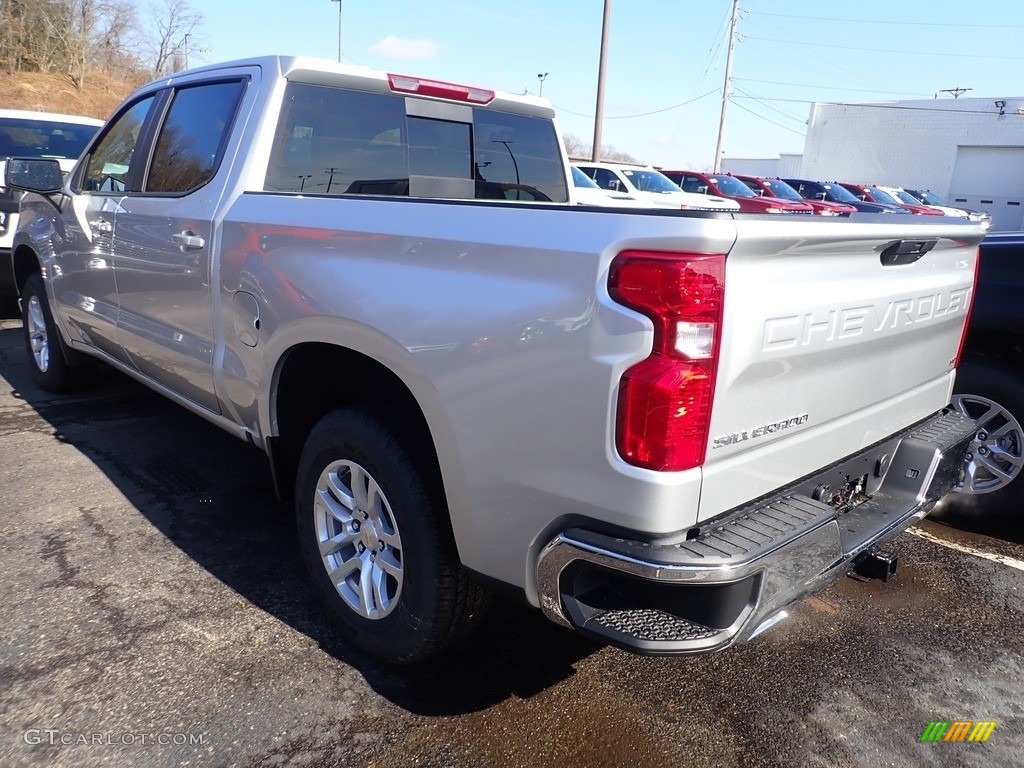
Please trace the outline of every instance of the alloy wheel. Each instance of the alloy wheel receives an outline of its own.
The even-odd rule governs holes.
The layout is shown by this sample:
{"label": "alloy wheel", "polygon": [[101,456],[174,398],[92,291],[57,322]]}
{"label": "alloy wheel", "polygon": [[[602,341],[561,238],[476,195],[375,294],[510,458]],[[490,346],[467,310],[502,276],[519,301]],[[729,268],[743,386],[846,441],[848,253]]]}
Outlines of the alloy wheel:
{"label": "alloy wheel", "polygon": [[29,336],[33,358],[39,370],[44,373],[49,369],[49,348],[47,327],[42,305],[37,295],[31,295],[29,299],[27,316]]}
{"label": "alloy wheel", "polygon": [[960,394],[953,397],[953,404],[959,411],[976,420],[978,427],[968,449],[964,478],[956,491],[968,494],[981,494],[996,491],[1004,487],[1017,477],[1024,465],[1024,431],[1018,421],[1011,413],[994,401],[978,395]]}
{"label": "alloy wheel", "polygon": [[390,504],[378,483],[364,467],[351,460],[337,460],[327,466],[320,475],[315,492],[314,507],[314,522],[321,559],[331,581],[343,601],[357,614],[368,619],[381,619],[390,614],[397,606],[402,589],[404,574],[401,537]]}

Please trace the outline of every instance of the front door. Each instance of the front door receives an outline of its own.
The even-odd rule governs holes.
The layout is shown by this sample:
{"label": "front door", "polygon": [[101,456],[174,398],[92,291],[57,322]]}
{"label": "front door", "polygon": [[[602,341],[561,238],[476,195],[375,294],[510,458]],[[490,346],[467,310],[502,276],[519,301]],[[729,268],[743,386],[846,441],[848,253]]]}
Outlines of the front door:
{"label": "front door", "polygon": [[72,195],[61,205],[62,237],[55,238],[53,259],[47,270],[54,300],[59,306],[54,315],[67,318],[67,330],[71,339],[89,344],[124,362],[126,358],[119,341],[117,329],[118,298],[113,258],[113,235],[116,218],[125,197],[125,188],[135,147],[154,101],[152,94],[140,100],[123,111],[96,140],[88,154],[85,166],[72,184]]}

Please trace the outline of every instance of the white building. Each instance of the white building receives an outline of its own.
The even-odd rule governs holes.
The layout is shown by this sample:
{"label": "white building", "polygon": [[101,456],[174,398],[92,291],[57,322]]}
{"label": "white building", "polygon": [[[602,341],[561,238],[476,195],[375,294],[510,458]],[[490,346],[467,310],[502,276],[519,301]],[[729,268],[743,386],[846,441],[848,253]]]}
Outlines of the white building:
{"label": "white building", "polygon": [[[930,189],[951,204],[991,212],[994,230],[1024,229],[1024,97],[1002,98],[968,98],[856,104],[812,104],[798,177]],[[760,161],[726,158],[722,166],[728,171],[789,176],[794,164],[793,155],[776,160],[775,173]]]}

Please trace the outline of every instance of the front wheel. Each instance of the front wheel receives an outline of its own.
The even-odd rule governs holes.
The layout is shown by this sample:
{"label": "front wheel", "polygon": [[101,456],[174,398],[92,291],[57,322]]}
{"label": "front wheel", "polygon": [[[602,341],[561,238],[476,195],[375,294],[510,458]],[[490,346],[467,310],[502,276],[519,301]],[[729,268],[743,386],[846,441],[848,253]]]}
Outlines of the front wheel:
{"label": "front wheel", "polygon": [[385,409],[370,407],[340,409],[324,417],[311,432],[301,455],[298,474],[296,510],[299,542],[316,591],[345,638],[368,655],[389,663],[410,664],[438,653],[463,637],[481,618],[488,593],[469,579],[459,563],[442,495],[429,481],[427,466],[403,444]]}
{"label": "front wheel", "polygon": [[58,393],[76,390],[88,384],[92,377],[94,364],[91,359],[66,347],[55,325],[42,277],[39,273],[33,273],[26,281],[22,289],[22,317],[24,338],[27,352],[32,364],[34,379],[41,388],[49,392]]}

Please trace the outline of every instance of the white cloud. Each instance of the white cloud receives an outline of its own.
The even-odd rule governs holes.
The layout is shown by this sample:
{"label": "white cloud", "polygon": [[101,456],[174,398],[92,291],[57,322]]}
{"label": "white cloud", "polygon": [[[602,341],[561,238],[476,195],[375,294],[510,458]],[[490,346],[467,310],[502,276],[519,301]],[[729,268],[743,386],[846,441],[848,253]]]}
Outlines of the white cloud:
{"label": "white cloud", "polygon": [[397,59],[410,60],[420,60],[433,58],[439,55],[443,47],[441,44],[429,39],[410,40],[392,36],[388,36],[371,46],[370,51]]}

